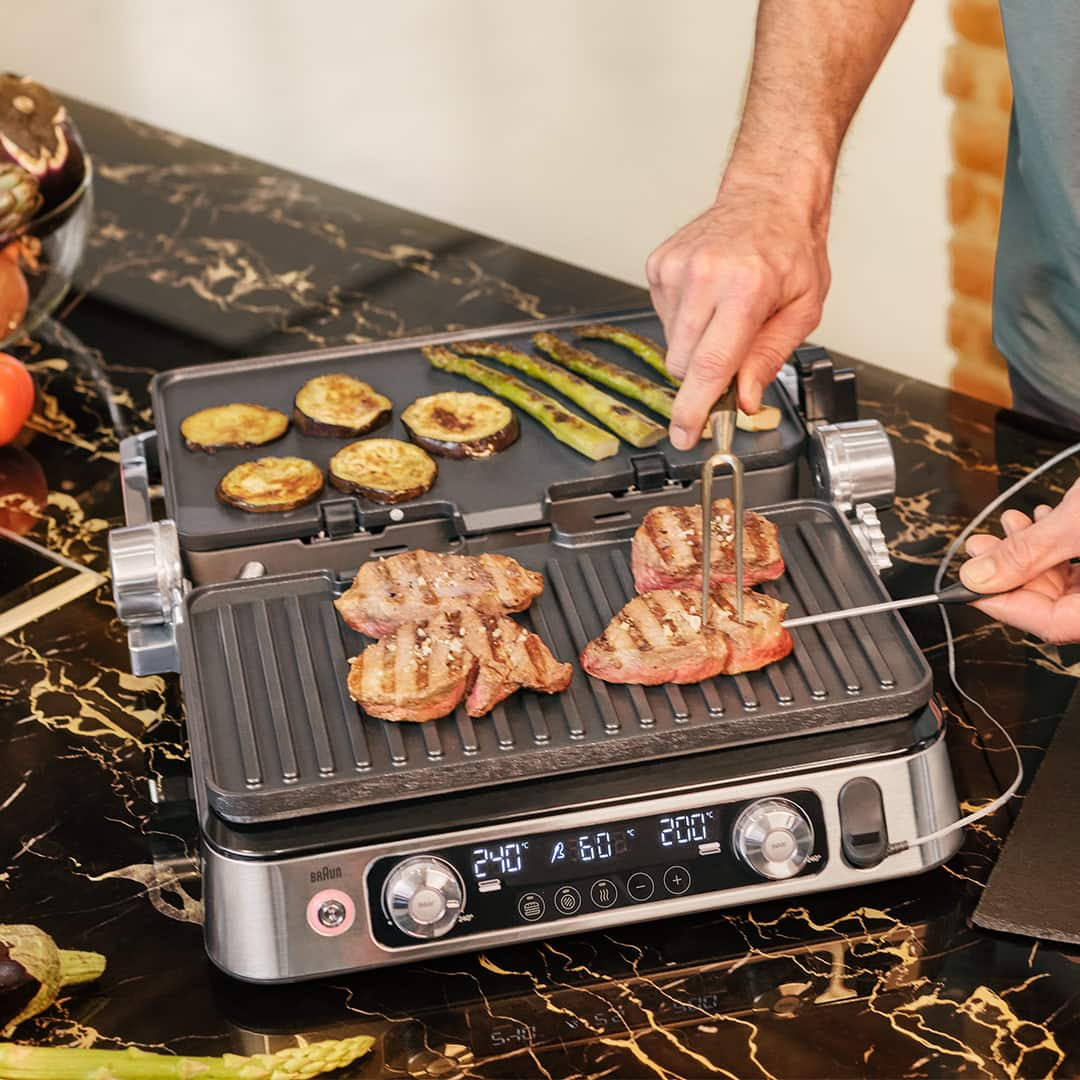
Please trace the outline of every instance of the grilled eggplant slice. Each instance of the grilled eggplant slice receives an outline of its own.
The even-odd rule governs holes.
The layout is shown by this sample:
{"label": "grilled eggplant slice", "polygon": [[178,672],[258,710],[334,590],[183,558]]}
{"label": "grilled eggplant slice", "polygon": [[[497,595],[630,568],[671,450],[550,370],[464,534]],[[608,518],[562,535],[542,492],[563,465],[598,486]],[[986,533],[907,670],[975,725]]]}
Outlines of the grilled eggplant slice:
{"label": "grilled eggplant slice", "polygon": [[315,463],[303,458],[283,456],[269,456],[239,464],[226,473],[217,486],[216,494],[222,502],[246,511],[259,513],[288,511],[309,503],[320,495],[324,486],[323,472]]}
{"label": "grilled eggplant slice", "polygon": [[401,419],[413,441],[422,448],[434,454],[455,458],[484,458],[505,449],[516,441],[520,433],[516,416],[508,406],[491,396],[468,392],[443,392],[416,400],[403,411]]}
{"label": "grilled eggplant slice", "polygon": [[180,432],[189,450],[211,453],[228,448],[251,448],[265,445],[282,437],[288,429],[289,421],[284,413],[261,405],[246,403],[233,403],[203,409],[186,417],[181,423]]}
{"label": "grilled eggplant slice", "polygon": [[373,438],[349,444],[331,458],[328,476],[332,485],[342,491],[359,494],[380,503],[400,503],[417,497],[432,488],[437,475],[436,461],[423,449],[410,443],[386,438]]}
{"label": "grilled eggplant slice", "polygon": [[368,384],[347,374],[333,373],[314,377],[302,386],[295,396],[293,420],[305,435],[338,438],[356,437],[366,434],[388,421],[392,413],[392,402]]}

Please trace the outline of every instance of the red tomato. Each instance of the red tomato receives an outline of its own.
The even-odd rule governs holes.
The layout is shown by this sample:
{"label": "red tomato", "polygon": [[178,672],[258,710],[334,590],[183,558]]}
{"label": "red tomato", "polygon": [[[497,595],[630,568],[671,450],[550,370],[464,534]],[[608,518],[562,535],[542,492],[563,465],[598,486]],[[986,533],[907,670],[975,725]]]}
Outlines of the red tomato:
{"label": "red tomato", "polygon": [[25,366],[14,357],[0,352],[0,445],[6,445],[14,440],[32,413],[35,401],[35,386],[32,376]]}

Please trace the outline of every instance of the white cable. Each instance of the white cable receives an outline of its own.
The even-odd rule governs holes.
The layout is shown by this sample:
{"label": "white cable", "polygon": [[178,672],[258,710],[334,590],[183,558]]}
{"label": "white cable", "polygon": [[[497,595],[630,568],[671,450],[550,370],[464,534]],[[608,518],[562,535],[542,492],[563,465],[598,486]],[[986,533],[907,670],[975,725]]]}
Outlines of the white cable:
{"label": "white cable", "polygon": [[[948,671],[953,687],[963,698],[976,707],[1001,732],[1015,756],[1017,771],[1013,780],[1003,793],[987,805],[927,835],[889,845],[888,854],[895,854],[913,847],[929,844],[992,814],[1010,800],[1019,788],[1023,779],[1022,759],[1015,742],[1005,728],[984,706],[961,687],[957,679],[955,648],[950,619],[945,605],[939,605],[946,637]],[[984,507],[959,534],[948,548],[937,570],[934,581],[934,593],[939,592],[949,565],[966,540],[990,514],[1041,475],[1068,458],[1080,452],[1080,442],[1062,451],[1023,477]]]}

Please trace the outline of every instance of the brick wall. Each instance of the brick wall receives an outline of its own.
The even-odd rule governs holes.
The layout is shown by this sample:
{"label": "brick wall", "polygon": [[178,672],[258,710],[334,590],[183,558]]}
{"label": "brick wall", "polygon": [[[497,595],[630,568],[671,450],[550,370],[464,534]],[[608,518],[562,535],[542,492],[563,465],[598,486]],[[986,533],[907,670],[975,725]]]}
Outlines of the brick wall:
{"label": "brick wall", "polygon": [[948,182],[948,199],[951,234],[949,243],[952,294],[948,317],[949,342],[957,356],[951,379],[954,388],[999,404],[1009,404],[1010,395],[1004,362],[991,340],[991,301],[994,260],[1012,94],[997,0],[951,0],[951,20],[956,37],[947,54],[944,89],[955,102],[951,131],[953,170]]}

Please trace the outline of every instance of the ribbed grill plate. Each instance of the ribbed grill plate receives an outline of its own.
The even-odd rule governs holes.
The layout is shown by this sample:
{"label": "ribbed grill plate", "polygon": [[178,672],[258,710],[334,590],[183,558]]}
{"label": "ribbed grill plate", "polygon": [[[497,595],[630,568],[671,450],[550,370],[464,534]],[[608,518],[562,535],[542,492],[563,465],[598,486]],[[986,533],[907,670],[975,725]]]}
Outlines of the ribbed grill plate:
{"label": "ribbed grill plate", "polygon": [[[896,613],[798,630],[793,655],[760,671],[686,686],[639,687],[610,685],[587,676],[577,667],[569,690],[552,696],[520,691],[482,718],[470,720],[463,709],[437,722],[394,724],[364,715],[346,694],[347,659],[362,649],[366,641],[342,623],[331,603],[346,585],[323,572],[205,587],[188,597],[183,672],[194,765],[215,810],[230,821],[255,822],[410,798],[873,723],[909,714],[930,699],[930,672],[908,631]],[[546,591],[520,619],[546,641],[561,660],[572,660],[633,594],[629,538],[576,549],[545,543],[508,549],[524,566],[545,572]],[[779,527],[787,574],[760,588],[788,602],[791,616],[885,599],[885,592],[832,507],[805,500],[764,510]]]}

